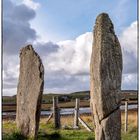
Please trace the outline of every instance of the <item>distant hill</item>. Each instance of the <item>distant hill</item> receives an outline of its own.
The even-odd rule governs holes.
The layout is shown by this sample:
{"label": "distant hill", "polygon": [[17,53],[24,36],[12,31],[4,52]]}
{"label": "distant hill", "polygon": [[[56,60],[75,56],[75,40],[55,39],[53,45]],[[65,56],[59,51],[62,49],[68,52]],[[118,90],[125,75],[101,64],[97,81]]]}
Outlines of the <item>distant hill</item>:
{"label": "distant hill", "polygon": [[[61,94],[52,93],[46,94],[45,93],[43,94],[42,103],[52,103],[52,98],[54,97],[58,97],[60,102],[67,101],[72,101],[76,99],[77,98],[79,98],[81,100],[89,100],[90,96],[90,91],[77,91],[79,92],[74,92],[67,94],[61,93],[63,94],[59,93]],[[127,98],[137,100],[138,98],[138,91],[136,90],[122,90],[122,99],[126,99]],[[2,102],[3,104],[7,103],[5,104],[10,103],[14,103],[12,104],[16,103],[16,95],[12,96],[2,96]]]}

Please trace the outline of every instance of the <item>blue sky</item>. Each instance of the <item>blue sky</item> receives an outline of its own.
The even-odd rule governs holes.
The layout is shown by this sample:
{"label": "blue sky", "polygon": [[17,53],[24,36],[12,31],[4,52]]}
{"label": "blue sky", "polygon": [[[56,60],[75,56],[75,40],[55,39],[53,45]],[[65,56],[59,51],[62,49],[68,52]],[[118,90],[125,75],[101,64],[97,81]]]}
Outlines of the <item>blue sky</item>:
{"label": "blue sky", "polygon": [[116,33],[119,39],[122,48],[123,56],[123,68],[122,85],[122,89],[137,89],[137,27],[137,0],[112,0],[114,1],[106,0],[38,0],[3,0],[3,51],[3,95],[12,95],[16,94],[17,88],[18,79],[19,71],[19,50],[28,44],[32,44],[37,53],[39,54],[43,62],[45,69],[45,85],[44,92],[47,93],[53,92],[58,93],[69,93],[74,91],[89,90],[89,66],[92,49],[93,36],[92,33],[97,15],[103,12],[108,13],[114,25]]}
{"label": "blue sky", "polygon": [[107,12],[115,25],[116,33],[119,34],[124,28],[128,26],[134,21],[137,19],[137,0],[112,0],[114,1],[106,0],[75,0],[58,0],[60,1],[52,0],[42,0],[40,1],[36,0],[36,2],[40,3],[41,7],[37,9],[37,15],[35,19],[32,22],[33,27],[34,27],[39,30],[39,32],[43,35],[47,35],[49,40],[58,41],[58,40],[73,39],[83,33],[92,31],[95,20],[98,14],[102,12]]}

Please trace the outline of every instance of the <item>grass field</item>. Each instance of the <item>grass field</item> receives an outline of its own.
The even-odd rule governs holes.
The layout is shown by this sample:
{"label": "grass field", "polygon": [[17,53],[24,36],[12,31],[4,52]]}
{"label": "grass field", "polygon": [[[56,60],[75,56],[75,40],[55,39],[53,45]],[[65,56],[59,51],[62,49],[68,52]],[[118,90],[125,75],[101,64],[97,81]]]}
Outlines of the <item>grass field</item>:
{"label": "grass field", "polygon": [[[74,101],[64,102],[60,102],[59,105],[60,108],[74,108],[75,106],[75,99]],[[16,105],[14,104],[12,105],[2,105],[2,108],[3,112],[8,112],[12,111],[15,112],[16,110]],[[42,110],[50,110],[52,107],[53,106],[52,103],[48,104],[50,103],[43,104],[42,102],[41,109]],[[89,107],[90,105],[90,101],[88,100],[80,100],[80,107]],[[137,100],[135,101],[136,100],[132,101],[129,101],[129,104],[137,104]],[[123,104],[124,104],[123,100],[122,103]]]}
{"label": "grass field", "polygon": [[[59,103],[59,107],[62,108],[74,108],[75,106],[75,101],[69,101],[71,102],[67,102]],[[10,106],[12,105],[5,105],[7,106],[2,106],[2,110],[5,111],[9,111],[7,112],[12,111],[16,111],[16,106],[14,105]],[[50,104],[42,104],[41,106],[41,110],[50,110],[52,107],[53,106],[52,103]],[[89,101],[85,100],[81,100],[80,103],[80,107],[89,107],[89,103],[90,105]]]}
{"label": "grass field", "polygon": [[[52,118],[48,124],[46,124],[46,122],[47,118],[41,118],[39,131],[38,136],[38,140],[94,140],[95,136],[94,135],[94,131],[92,132],[88,132],[81,124],[79,130],[74,130],[72,129],[73,125],[73,117],[72,115],[70,116],[62,116],[61,119],[62,129],[58,130],[55,130],[53,125],[53,121]],[[123,130],[124,128],[124,113],[122,113],[122,140],[137,140],[137,111],[129,111],[128,122],[128,132],[126,133],[125,134]],[[3,123],[3,140],[24,140],[25,138],[21,136],[17,129],[16,130],[16,125],[14,120],[4,120]],[[92,128],[93,128],[92,117],[88,115],[82,115],[81,118]]]}

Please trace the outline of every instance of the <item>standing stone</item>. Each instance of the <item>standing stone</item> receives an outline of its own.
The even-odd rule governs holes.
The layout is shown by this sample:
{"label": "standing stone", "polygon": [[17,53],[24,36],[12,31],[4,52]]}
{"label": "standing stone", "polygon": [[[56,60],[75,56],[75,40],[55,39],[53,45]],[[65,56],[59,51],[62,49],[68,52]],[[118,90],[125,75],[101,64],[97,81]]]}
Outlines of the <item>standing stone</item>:
{"label": "standing stone", "polygon": [[42,95],[44,86],[44,68],[40,58],[38,54],[36,53],[31,45],[29,45],[21,49],[20,56],[20,72],[18,85],[17,92],[17,104],[16,121],[17,127],[21,133],[21,134],[25,136],[32,137],[33,139],[37,139],[37,136],[39,125],[40,116],[41,106]]}
{"label": "standing stone", "polygon": [[116,35],[115,34],[113,25],[109,17],[106,13],[103,13],[98,16],[96,20],[96,24],[94,30],[94,38],[93,47],[90,66],[90,86],[91,106],[93,113],[95,128],[95,139],[98,140],[121,140],[121,123],[120,106],[121,100],[120,96],[121,90],[122,66],[122,56],[120,44]]}

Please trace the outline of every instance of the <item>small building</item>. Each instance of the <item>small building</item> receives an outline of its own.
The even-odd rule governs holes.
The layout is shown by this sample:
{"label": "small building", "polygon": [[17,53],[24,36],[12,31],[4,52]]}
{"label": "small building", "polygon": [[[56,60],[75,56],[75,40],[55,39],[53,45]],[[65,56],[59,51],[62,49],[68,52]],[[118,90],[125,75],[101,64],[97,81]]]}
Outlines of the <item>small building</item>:
{"label": "small building", "polygon": [[59,97],[59,101],[66,102],[70,101],[70,97],[66,95],[61,96]]}

